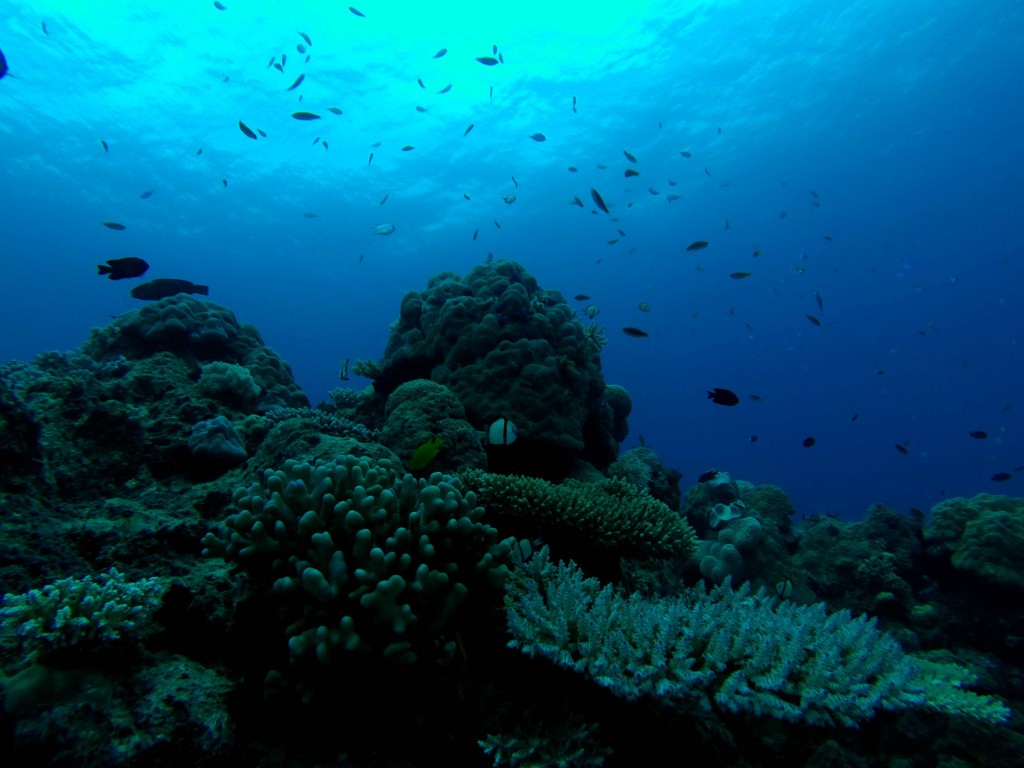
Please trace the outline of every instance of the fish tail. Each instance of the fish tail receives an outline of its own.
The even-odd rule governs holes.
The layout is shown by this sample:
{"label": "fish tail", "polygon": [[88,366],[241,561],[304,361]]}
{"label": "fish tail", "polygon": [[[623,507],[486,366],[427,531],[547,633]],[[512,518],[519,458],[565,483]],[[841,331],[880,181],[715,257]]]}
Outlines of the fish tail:
{"label": "fish tail", "polygon": [[97,265],[98,273],[100,275],[104,275],[112,273],[113,270],[112,267],[105,265]]}

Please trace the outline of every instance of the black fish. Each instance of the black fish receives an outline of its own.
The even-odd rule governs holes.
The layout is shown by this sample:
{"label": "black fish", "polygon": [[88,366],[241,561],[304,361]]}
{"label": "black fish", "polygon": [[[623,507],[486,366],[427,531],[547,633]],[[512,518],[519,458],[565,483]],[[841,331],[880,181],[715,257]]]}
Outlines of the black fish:
{"label": "black fish", "polygon": [[470,196],[468,194],[464,193],[463,192],[463,196],[466,201],[471,200]]}
{"label": "black fish", "polygon": [[472,236],[472,240],[477,240],[478,236],[478,229],[474,229],[473,235]]}
{"label": "black fish", "polygon": [[627,160],[633,164],[637,164],[637,159],[634,155],[629,152],[624,150],[623,153]]}
{"label": "black fish", "polygon": [[414,108],[419,112],[424,113],[427,111],[426,108],[419,105],[418,105]]}
{"label": "black fish", "polygon": [[634,177],[639,175],[639,172],[631,168],[625,169],[624,176],[627,177]]}
{"label": "black fish", "polygon": [[751,443],[757,442],[759,436],[755,434],[750,436],[749,441]]}
{"label": "black fish", "polygon": [[105,153],[109,153],[109,147],[106,141],[101,139],[100,143],[103,148]]}
{"label": "black fish", "polygon": [[333,107],[328,107],[328,111],[332,113],[332,114],[339,115],[343,114],[343,110],[341,108]]}
{"label": "black fish", "polygon": [[320,119],[320,116],[316,114],[308,112],[296,112],[291,115],[294,119],[304,121],[308,121]]}
{"label": "black fish", "polygon": [[498,59],[491,57],[477,57],[477,61],[487,66],[493,66],[499,63]]}
{"label": "black fish", "polygon": [[306,46],[302,44],[297,44],[296,47],[297,52],[301,54],[305,54],[307,50]]}
{"label": "black fish", "polygon": [[697,482],[700,483],[708,482],[718,476],[719,472],[717,470],[711,469],[703,473],[698,477]]}
{"label": "black fish", "polygon": [[382,199],[380,200],[379,205],[383,205],[387,202],[390,193],[386,193]]}
{"label": "black fish", "polygon": [[447,48],[443,48],[438,51],[438,52],[434,54],[433,58],[437,59],[443,57],[447,52]]}
{"label": "black fish", "polygon": [[628,336],[636,338],[644,338],[649,337],[649,333],[641,329],[634,327],[629,326],[621,328],[623,332]]}
{"label": "black fish", "polygon": [[282,64],[275,62],[273,64],[274,68],[278,69],[279,71],[283,72],[283,68]]}
{"label": "black fish", "polygon": [[610,212],[602,197],[599,193],[595,188],[591,188],[591,194],[594,202],[597,207],[601,210],[606,213],[610,213]]}
{"label": "black fish", "polygon": [[729,277],[736,280],[744,279],[749,277],[753,274],[750,272],[741,271],[737,272],[730,273]]}
{"label": "black fish", "polygon": [[905,444],[895,443],[894,447],[897,451],[904,455],[909,455],[909,451]]}
{"label": "black fish", "polygon": [[153,194],[155,190],[147,190],[140,194],[140,199],[146,199],[150,198]]}
{"label": "black fish", "polygon": [[709,241],[695,241],[686,247],[686,251],[694,251],[701,250],[709,246]]}
{"label": "black fish", "polygon": [[984,431],[978,430],[969,432],[969,436],[976,439],[985,439],[988,437],[988,433]]}
{"label": "black fish", "polygon": [[228,181],[225,179],[221,179],[223,187],[227,187],[228,185]]}
{"label": "black fish", "polygon": [[414,150],[416,148],[412,145],[406,145],[401,148],[401,151],[405,152]]}
{"label": "black fish", "polygon": [[371,164],[374,157],[374,153],[372,152],[370,153],[369,154],[368,161],[368,165],[370,165]]}
{"label": "black fish", "polygon": [[304,72],[298,76],[298,78],[293,82],[294,83],[285,90],[289,91],[293,90],[301,84],[304,79]]}
{"label": "black fish", "polygon": [[125,225],[115,222],[102,222],[103,226],[116,231],[122,231],[126,229]]}
{"label": "black fish", "polygon": [[243,134],[250,138],[254,140],[258,139],[257,134],[240,120],[239,119],[238,124],[240,129]]}
{"label": "black fish", "polygon": [[538,133],[531,134],[529,138],[535,141],[542,142],[546,141],[546,136],[542,133]]}
{"label": "black fish", "polygon": [[572,109],[574,113],[577,113],[577,100],[576,96],[572,96]]}
{"label": "black fish", "polygon": [[150,281],[137,286],[131,290],[130,295],[134,298],[142,300],[157,300],[182,293],[208,295],[208,286],[194,284],[188,280],[162,278]]}
{"label": "black fish", "polygon": [[108,275],[109,280],[117,280],[129,278],[138,277],[145,273],[149,268],[149,264],[143,259],[136,257],[126,257],[124,258],[107,260],[106,265],[97,265],[98,275]]}
{"label": "black fish", "polygon": [[267,134],[264,130],[257,128],[257,132],[261,137],[266,138]]}
{"label": "black fish", "polygon": [[217,0],[214,1],[216,2],[213,2],[214,7],[219,10],[226,10],[226,6],[221,3]]}
{"label": "black fish", "polygon": [[447,84],[446,86],[441,89],[436,93],[441,94],[442,94],[446,93],[450,91],[452,87],[452,84]]}
{"label": "black fish", "polygon": [[359,17],[361,17],[365,18],[365,14],[353,7],[349,7],[348,10],[353,14]]}
{"label": "black fish", "polygon": [[1005,482],[1012,479],[1013,475],[1008,472],[999,472],[991,476],[991,480],[997,482]]}
{"label": "black fish", "polygon": [[310,46],[312,45],[310,37],[307,34],[300,31],[298,33],[303,39],[306,43],[306,44]]}
{"label": "black fish", "polygon": [[425,85],[422,80],[423,79],[417,79],[417,82],[421,88],[425,89]]}
{"label": "black fish", "polygon": [[707,398],[712,400],[714,403],[725,406],[735,406],[740,402],[740,398],[735,393],[730,390],[722,388],[715,388],[707,392]]}
{"label": "black fish", "polygon": [[820,310],[823,310],[823,300],[819,292],[815,291],[815,298]]}
{"label": "black fish", "polygon": [[500,229],[501,227],[500,223],[495,219],[493,219],[493,222],[496,228]]}
{"label": "black fish", "polygon": [[821,327],[822,323],[820,319],[813,315],[805,314],[805,316],[813,325]]}
{"label": "black fish", "polygon": [[578,295],[574,296],[574,300],[579,301],[585,301],[591,299],[591,295],[581,294],[576,294]]}
{"label": "black fish", "polygon": [[467,136],[470,131],[474,128],[474,124],[471,123],[465,130],[464,133],[464,137]]}
{"label": "black fish", "polygon": [[680,151],[679,153],[683,158],[687,158],[687,159],[692,157],[692,153],[688,151]]}
{"label": "black fish", "polygon": [[802,441],[802,446],[809,448],[815,445],[817,439],[812,436],[809,436]]}

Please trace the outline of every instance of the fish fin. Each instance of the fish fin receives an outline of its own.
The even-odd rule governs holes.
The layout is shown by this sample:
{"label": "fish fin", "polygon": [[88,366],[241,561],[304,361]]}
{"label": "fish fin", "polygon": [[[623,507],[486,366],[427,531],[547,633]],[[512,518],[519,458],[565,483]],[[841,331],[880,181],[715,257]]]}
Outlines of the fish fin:
{"label": "fish fin", "polygon": [[105,265],[97,265],[98,273],[100,275],[104,275],[112,273],[113,271],[112,267]]}

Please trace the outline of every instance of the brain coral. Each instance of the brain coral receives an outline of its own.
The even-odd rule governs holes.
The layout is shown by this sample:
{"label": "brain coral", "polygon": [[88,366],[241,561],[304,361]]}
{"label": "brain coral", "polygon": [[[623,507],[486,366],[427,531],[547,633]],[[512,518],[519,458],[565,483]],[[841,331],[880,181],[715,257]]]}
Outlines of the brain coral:
{"label": "brain coral", "polygon": [[[477,267],[463,277],[447,272],[432,277],[424,291],[406,294],[374,383],[377,395],[384,398],[401,384],[416,379],[429,379],[447,387],[462,401],[470,424],[481,430],[500,416],[511,419],[519,429],[517,443],[489,453],[494,468],[551,476],[566,472],[576,459],[583,459],[603,469],[617,456],[613,410],[607,400],[598,346],[588,339],[575,313],[558,292],[541,290],[536,280],[514,261],[500,261]],[[504,466],[494,466],[493,461],[507,460]]]}

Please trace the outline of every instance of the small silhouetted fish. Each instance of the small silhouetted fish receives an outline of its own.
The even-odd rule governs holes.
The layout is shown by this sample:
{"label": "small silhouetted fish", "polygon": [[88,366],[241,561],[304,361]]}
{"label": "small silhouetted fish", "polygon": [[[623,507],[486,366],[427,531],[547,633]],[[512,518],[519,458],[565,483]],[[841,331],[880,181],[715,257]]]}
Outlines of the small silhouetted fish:
{"label": "small silhouetted fish", "polygon": [[307,34],[300,31],[300,32],[297,33],[302,37],[306,44],[310,46],[312,45],[310,37]]}
{"label": "small silhouetted fish", "polygon": [[802,445],[807,448],[811,447],[816,444],[816,439],[812,436],[808,436],[802,441]]}
{"label": "small silhouetted fish", "polygon": [[424,113],[427,111],[424,107],[418,105],[414,108],[419,112]]}
{"label": "small silhouetted fish", "polygon": [[805,314],[805,316],[813,325],[821,327],[822,323],[818,317],[809,314]]}
{"label": "small silhouetted fish", "polygon": [[978,430],[969,432],[969,436],[975,439],[988,439],[988,433],[984,431]]}
{"label": "small silhouetted fish", "polygon": [[726,218],[724,224],[724,229],[728,230],[732,227],[728,218]]}
{"label": "small silhouetted fish", "polygon": [[904,455],[909,455],[909,450],[906,444],[897,443],[893,445],[897,451]]}
{"label": "small silhouetted fish", "polygon": [[595,188],[591,188],[591,194],[594,202],[597,207],[601,210],[606,213],[610,213],[609,210],[602,197],[599,193]]}
{"label": "small silhouetted fish", "polygon": [[638,162],[635,156],[629,152],[624,150],[623,153],[629,162],[635,164]]}
{"label": "small silhouetted fish", "polygon": [[472,236],[472,240],[477,240],[478,236],[478,229],[474,229],[473,235]]}
{"label": "small silhouetted fish", "polygon": [[294,119],[302,121],[307,121],[316,120],[320,119],[320,116],[316,114],[308,112],[303,112],[299,111],[301,112],[296,112],[291,115]]}
{"label": "small silhouetted fish", "polygon": [[574,113],[577,113],[577,97],[573,95],[572,100],[572,109]]}
{"label": "small silhouetted fish", "polygon": [[303,215],[304,217],[309,219],[316,218],[317,214],[313,212],[305,212]]}
{"label": "small silhouetted fish", "polygon": [[493,222],[496,228],[500,229],[501,227],[500,223],[495,219],[492,219]]}
{"label": "small silhouetted fish", "polygon": [[490,86],[489,91],[489,100],[493,101],[493,86]]}
{"label": "small silhouetted fish", "polygon": [[788,215],[786,211],[781,211],[779,215],[779,218],[786,218]]}
{"label": "small silhouetted fish", "polygon": [[494,257],[493,253],[489,251],[487,255],[485,260],[485,264],[491,264],[493,261]]}
{"label": "small silhouetted fish", "polygon": [[833,237],[829,235],[824,235],[823,238],[824,239],[827,241],[832,241],[833,239]]}
{"label": "small silhouetted fish", "polygon": [[823,300],[819,292],[815,291],[815,298],[819,308],[819,310],[823,310]]}
{"label": "small silhouetted fish", "polygon": [[134,298],[142,300],[157,300],[182,293],[208,295],[208,286],[194,284],[188,280],[163,278],[150,281],[137,286],[131,290],[130,295]]}
{"label": "small silhouetted fish", "polygon": [[115,222],[102,222],[102,225],[110,229],[119,231],[127,229],[125,225]]}
{"label": "small silhouetted fish", "polygon": [[857,421],[859,418],[859,413],[854,413],[852,417],[851,416],[851,421]]}
{"label": "small silhouetted fish", "polygon": [[442,94],[446,93],[450,91],[452,87],[452,84],[447,84],[446,86],[441,89],[436,93],[441,94]]}
{"label": "small silhouetted fish", "polygon": [[215,0],[215,2],[213,2],[214,7],[219,10],[226,10],[226,6],[219,2],[219,0]]}
{"label": "small silhouetted fish", "polygon": [[272,57],[266,66],[266,68],[270,68],[275,62],[275,58],[277,57]]}
{"label": "small silhouetted fish", "polygon": [[349,7],[348,10],[354,15],[358,17],[361,17],[365,18],[365,14],[353,7]]}
{"label": "small silhouetted fish", "polygon": [[546,136],[542,133],[538,133],[531,134],[529,138],[535,141],[542,142],[546,141]]}
{"label": "small silhouetted fish", "polygon": [[1012,479],[1013,475],[1008,472],[999,472],[992,475],[990,480],[997,482],[1005,482]]}
{"label": "small silhouetted fish", "polygon": [[498,64],[499,60],[496,58],[488,56],[483,57],[477,57],[476,60],[482,64],[489,66],[493,66]]}
{"label": "small silhouetted fish", "polygon": [[416,148],[412,145],[406,145],[401,148],[401,151],[405,152],[414,150]]}
{"label": "small silhouetted fish", "polygon": [[332,114],[339,115],[343,114],[343,110],[341,108],[333,107],[328,107],[328,111],[332,113]]}
{"label": "small silhouetted fish", "polygon": [[266,138],[267,136],[266,132],[264,130],[257,128],[257,132],[261,137]]}
{"label": "small silhouetted fish", "polygon": [[374,153],[372,152],[370,153],[369,154],[368,161],[368,165],[370,165],[371,164],[374,157]]}
{"label": "small silhouetted fish", "polygon": [[424,89],[425,89],[425,85],[422,80],[423,79],[417,79],[417,82],[420,87]]}
{"label": "small silhouetted fish", "polygon": [[150,198],[153,194],[155,190],[147,190],[140,194],[140,198],[142,199],[146,199]]}
{"label": "small silhouetted fish", "polygon": [[475,125],[471,123],[465,130],[464,133],[464,137],[466,137],[470,131],[472,131]]}
{"label": "small silhouetted fish", "polygon": [[438,51],[438,52],[434,54],[433,58],[437,59],[443,57],[447,52],[447,48],[443,48]]}
{"label": "small silhouetted fish", "polygon": [[619,242],[619,238],[613,238],[615,239],[608,240],[607,243],[609,245],[613,245]]}
{"label": "small silhouetted fish", "polygon": [[698,483],[702,483],[707,482],[713,479],[718,476],[719,472],[716,470],[712,469],[702,473],[697,480]]}
{"label": "small silhouetted fish", "polygon": [[736,272],[730,273],[729,277],[736,280],[743,279],[750,277],[752,274],[751,272],[740,271]]}
{"label": "small silhouetted fish", "polygon": [[311,143],[311,145],[313,145],[317,144],[320,140],[320,138],[322,137],[318,136],[314,138],[314,139]]}
{"label": "small silhouetted fish", "polygon": [[322,140],[321,143],[325,150],[328,150],[328,144],[326,140]]}
{"label": "small silhouetted fish", "polygon": [[686,251],[696,251],[701,250],[709,246],[709,241],[695,241],[686,247]]}
{"label": "small silhouetted fish", "polygon": [[591,299],[591,295],[582,294],[578,294],[574,296],[574,300],[579,301],[585,301]]}
{"label": "small silhouetted fish", "polygon": [[299,86],[303,82],[304,78],[304,72],[297,77],[297,79],[285,90],[289,91],[293,90]]}
{"label": "small silhouetted fish", "polygon": [[225,179],[221,179],[223,187],[227,187],[228,185],[228,181]]}
{"label": "small silhouetted fish", "polygon": [[98,275],[107,275],[110,280],[117,280],[142,276],[149,268],[149,264],[143,259],[136,257],[124,257],[126,258],[113,259],[107,260],[106,265],[97,265]]}
{"label": "small silhouetted fish", "polygon": [[45,21],[41,21],[41,31],[45,34],[43,35],[48,35],[48,31],[47,26]]}
{"label": "small silhouetted fish", "polygon": [[681,196],[677,194],[670,194],[666,196],[666,200],[671,203],[672,202],[676,200],[680,199]]}
{"label": "small silhouetted fish", "polygon": [[754,434],[750,436],[749,441],[751,443],[757,442],[758,438],[758,435]]}
{"label": "small silhouetted fish", "polygon": [[629,168],[624,171],[624,176],[628,178],[638,176],[639,172],[631,168]]}
{"label": "small silhouetted fish", "polygon": [[256,133],[240,120],[239,119],[238,125],[242,133],[248,137],[254,140],[259,139]]}
{"label": "small silhouetted fish", "polygon": [[379,205],[383,205],[387,202],[390,193],[386,193],[382,199],[380,200]]}
{"label": "small silhouetted fish", "polygon": [[569,172],[574,173],[578,172],[578,168],[574,166],[569,166],[567,169]]}
{"label": "small silhouetted fish", "polygon": [[109,148],[107,143],[105,140],[101,140],[100,143],[103,148],[105,153],[109,153]]}
{"label": "small silhouetted fish", "polygon": [[282,67],[286,65],[287,58],[287,54],[282,54],[281,59],[281,63]]}
{"label": "small silhouetted fish", "polygon": [[514,176],[511,176],[511,180],[512,180],[516,189],[518,189],[519,186],[517,181]]}
{"label": "small silhouetted fish", "polygon": [[753,394],[749,396],[749,399],[755,402],[764,402],[764,398],[761,396],[757,394]]}
{"label": "small silhouetted fish", "polygon": [[732,391],[724,388],[715,388],[707,392],[707,398],[711,400],[716,404],[727,406],[735,406],[740,402],[740,398]]}
{"label": "small silhouetted fish", "polygon": [[472,199],[470,197],[468,194],[464,193],[463,194],[464,199],[468,201]]}
{"label": "small silhouetted fish", "polygon": [[629,326],[621,328],[623,332],[628,336],[636,338],[645,338],[649,336],[649,333],[641,329],[634,327]]}
{"label": "small silhouetted fish", "polygon": [[275,62],[273,64],[274,68],[278,69],[279,71],[283,72],[283,68],[282,64]]}
{"label": "small silhouetted fish", "polygon": [[584,204],[583,203],[578,197],[579,196],[574,196],[573,200],[569,202],[569,204],[574,205],[576,205],[582,208],[584,208]]}
{"label": "small silhouetted fish", "polygon": [[688,151],[680,151],[679,153],[683,158],[687,158],[687,159],[692,157],[692,153]]}

